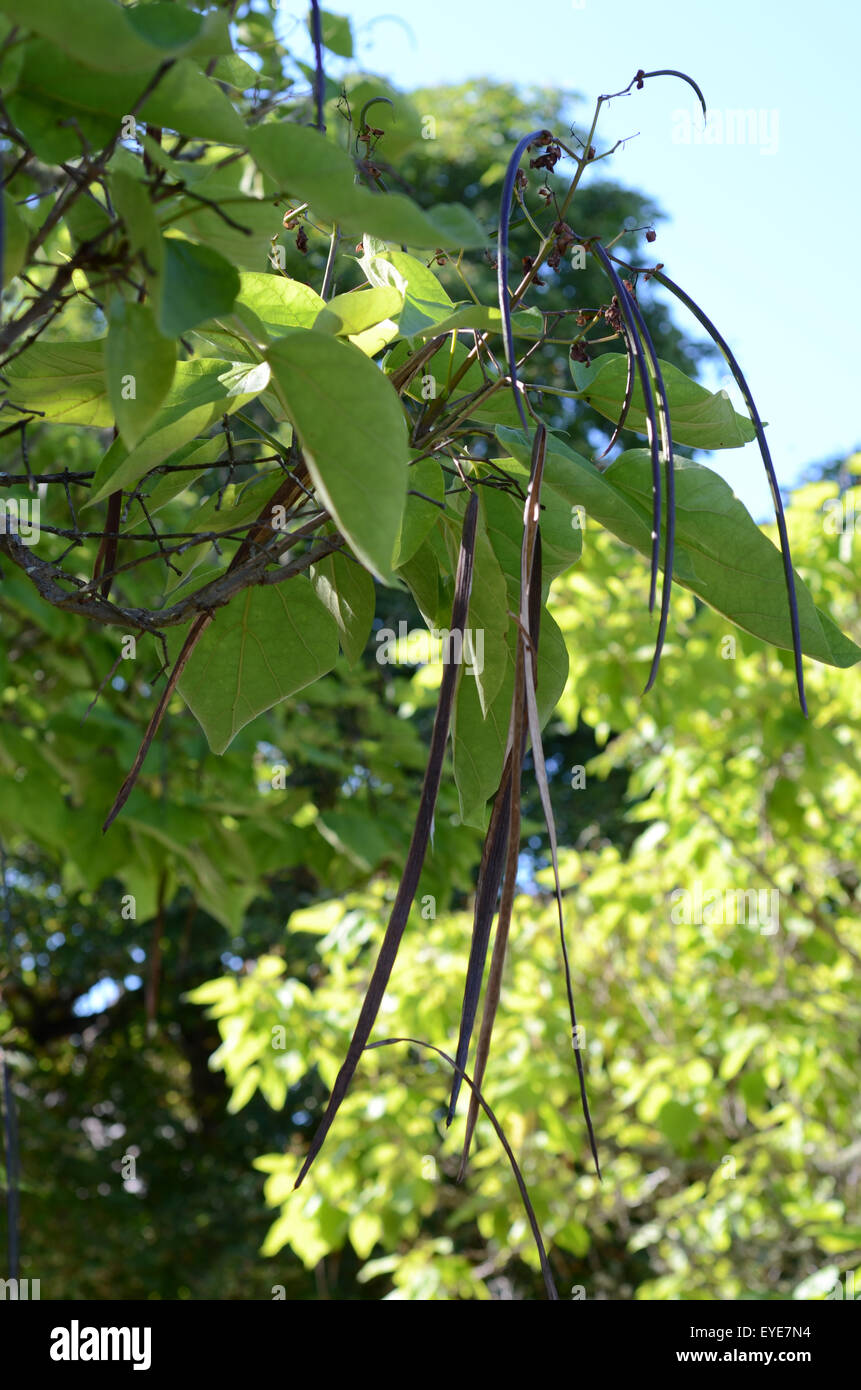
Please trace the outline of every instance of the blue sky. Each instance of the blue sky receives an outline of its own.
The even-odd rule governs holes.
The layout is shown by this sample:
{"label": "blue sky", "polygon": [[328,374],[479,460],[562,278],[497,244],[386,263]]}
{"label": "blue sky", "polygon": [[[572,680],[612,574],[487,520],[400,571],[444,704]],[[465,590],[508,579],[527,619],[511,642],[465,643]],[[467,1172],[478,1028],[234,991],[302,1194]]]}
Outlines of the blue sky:
{"label": "blue sky", "polygon": [[[764,418],[779,480],[789,486],[810,463],[851,452],[861,441],[861,413],[858,408],[861,356],[851,334],[859,309],[859,275],[842,248],[857,241],[861,224],[861,125],[858,67],[861,56],[861,6],[842,0],[723,0],[719,5],[693,0],[545,0],[541,5],[503,0],[339,0],[327,0],[327,8],[351,16],[359,64],[405,88],[486,76],[503,81],[547,83],[584,96],[581,117],[590,117],[596,95],[625,87],[638,69],[676,68],[696,78],[714,115],[710,143],[696,142],[695,97],[685,85],[664,77],[603,109],[598,148],[607,148],[621,137],[640,133],[601,166],[601,172],[653,196],[669,216],[651,252],[715,321],[736,352]],[[771,503],[755,444],[711,458],[759,520],[771,515]],[[303,44],[299,5],[285,5],[283,28],[295,51]],[[731,112],[756,112],[740,143]],[[712,388],[724,384],[722,368],[705,380]],[[686,142],[683,111],[691,112],[690,142]],[[829,239],[844,252],[840,259],[826,247]]]}

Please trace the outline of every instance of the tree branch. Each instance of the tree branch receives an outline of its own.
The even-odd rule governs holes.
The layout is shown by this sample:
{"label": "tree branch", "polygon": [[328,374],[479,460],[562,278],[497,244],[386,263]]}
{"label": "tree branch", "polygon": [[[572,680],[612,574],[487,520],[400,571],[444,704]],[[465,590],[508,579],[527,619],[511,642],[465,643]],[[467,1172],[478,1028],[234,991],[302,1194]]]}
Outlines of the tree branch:
{"label": "tree branch", "polygon": [[107,626],[142,629],[158,636],[163,628],[181,625],[191,618],[224,605],[237,593],[254,585],[280,583],[309,568],[344,543],[340,534],[326,538],[310,550],[267,575],[267,567],[302,537],[297,532],[284,536],[277,548],[262,550],[236,569],[227,571],[178,603],[163,610],[120,607],[88,590],[71,592],[61,587],[62,582],[69,583],[71,578],[56,566],[39,558],[15,534],[0,533],[0,551],[27,575],[43,599],[52,606]]}

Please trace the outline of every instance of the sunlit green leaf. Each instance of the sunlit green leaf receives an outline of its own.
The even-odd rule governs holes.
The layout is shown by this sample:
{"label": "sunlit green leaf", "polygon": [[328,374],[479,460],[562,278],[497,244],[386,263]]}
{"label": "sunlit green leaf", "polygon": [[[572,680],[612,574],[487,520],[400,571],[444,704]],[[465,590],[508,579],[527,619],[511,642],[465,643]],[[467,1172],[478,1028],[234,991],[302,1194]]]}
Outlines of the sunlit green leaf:
{"label": "sunlit green leaf", "polygon": [[385,241],[402,242],[414,246],[472,247],[486,245],[487,237],[472,215],[459,204],[443,205],[427,214],[407,197],[397,193],[375,193],[354,183],[353,163],[345,152],[311,128],[283,122],[261,126],[253,135],[250,149],[261,168],[275,181],[276,186],[312,204],[318,216],[340,223],[344,230],[359,237],[364,231]]}
{"label": "sunlit green leaf", "polygon": [[[710,392],[670,363],[661,360],[660,366],[669,406],[672,437],[677,443],[707,450],[738,447],[755,439],[755,430],[751,420],[735,411],[726,391]],[[627,359],[622,353],[604,353],[589,365],[568,358],[578,397],[614,423],[619,421],[625,396],[627,373]],[[624,427],[644,434],[648,431],[640,377],[635,376],[634,390]]]}
{"label": "sunlit green leaf", "polygon": [[[779,551],[757,526],[726,482],[708,468],[681,458],[676,462],[676,548],[675,579],[745,630],[781,648],[793,648],[783,566]],[[625,451],[603,474],[554,437],[548,437],[548,459],[545,474],[548,483],[643,555],[651,554],[651,465],[648,450]],[[830,618],[816,608],[802,579],[795,575],[803,652],[832,666],[850,666],[861,658],[860,649],[838,630]],[[531,450],[521,432],[498,429],[498,438],[525,467]]]}
{"label": "sunlit green leaf", "polygon": [[382,580],[389,581],[406,495],[406,426],[398,398],[384,376],[353,346],[320,332],[295,331],[275,342],[266,355],[301,443],[308,466],[323,501],[359,556]]}
{"label": "sunlit green leaf", "polygon": [[312,567],[310,576],[317,596],[331,614],[338,627],[341,646],[350,665],[355,665],[359,660],[370,636],[375,607],[375,589],[373,580],[369,573],[351,557],[335,552],[319,561]]}
{"label": "sunlit green leaf", "polygon": [[35,343],[4,370],[9,380],[10,399],[17,405],[37,412],[49,423],[79,424],[105,428],[113,422],[113,410],[108,400],[102,342],[68,342],[62,343]]}

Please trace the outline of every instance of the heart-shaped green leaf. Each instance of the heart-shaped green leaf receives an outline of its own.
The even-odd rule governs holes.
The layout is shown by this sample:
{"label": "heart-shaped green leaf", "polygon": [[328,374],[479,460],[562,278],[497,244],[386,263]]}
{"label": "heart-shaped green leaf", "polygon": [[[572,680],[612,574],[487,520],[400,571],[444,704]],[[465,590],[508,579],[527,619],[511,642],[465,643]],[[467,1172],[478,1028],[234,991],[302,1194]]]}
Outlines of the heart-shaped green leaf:
{"label": "heart-shaped green leaf", "polygon": [[338,653],[338,631],[334,620],[315,595],[310,581],[300,574],[278,585],[247,589],[215,617],[196,646],[177,688],[203,729],[213,752],[223,754],[239,730],[256,716],[322,676],[334,666]]}

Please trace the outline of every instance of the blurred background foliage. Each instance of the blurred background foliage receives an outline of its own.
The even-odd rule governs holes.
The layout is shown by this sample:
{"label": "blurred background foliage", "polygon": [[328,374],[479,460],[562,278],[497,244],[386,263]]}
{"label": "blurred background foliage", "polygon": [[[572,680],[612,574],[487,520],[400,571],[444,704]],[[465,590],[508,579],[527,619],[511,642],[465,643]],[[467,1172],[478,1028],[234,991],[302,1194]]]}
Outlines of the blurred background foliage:
{"label": "blurred background foliage", "polygon": [[[223,758],[212,757],[193,717],[175,700],[134,798],[106,837],[98,828],[135,753],[152,703],[159,651],[141,642],[136,662],[119,661],[120,637],[43,605],[20,573],[5,567],[0,586],[0,824],[5,892],[0,1041],[14,1071],[22,1160],[22,1277],[41,1278],[43,1298],[180,1298],[401,1299],[541,1299],[542,1281],[511,1173],[485,1120],[465,1185],[454,1182],[464,1118],[443,1126],[449,1076],[436,1057],[400,1044],[368,1054],[311,1178],[295,1197],[291,1185],[349,1038],[407,848],[433,714],[438,669],[379,666],[373,649],[243,729]],[[658,688],[640,700],[653,642],[644,561],[587,521],[582,561],[554,586],[550,605],[570,650],[569,685],[544,740],[559,832],[575,990],[604,1183],[591,1170],[574,1073],[540,808],[527,764],[521,888],[486,1091],[524,1170],[563,1298],[823,1298],[861,1259],[857,966],[861,697],[854,672],[806,664],[812,720],[797,713],[789,660],[737,631],[678,587]],[[329,84],[328,120],[378,94],[396,101],[372,116],[385,133],[373,153],[384,179],[427,204],[461,199],[492,227],[508,150],[531,127],[577,128],[578,103],[555,90],[521,91],[484,81],[401,96],[377,77]],[[376,1035],[409,1035],[454,1049],[480,837],[459,823],[450,779],[437,806],[435,840]],[[858,641],[857,456],[818,467],[792,497],[789,522],[796,563],[818,603]],[[613,235],[661,223],[656,203],[596,172],[578,196],[578,231]],[[674,923],[671,893],[779,891],[779,930],[721,921]],[[107,433],[55,427],[30,433],[32,470],[94,468]],[[644,284],[641,297],[660,356],[689,371],[706,355]],[[608,438],[607,422],[545,396],[544,413],[588,456]],[[284,234],[287,274],[321,277],[328,243],[309,226],[306,254]],[[276,75],[287,58],[265,10],[242,21]],[[416,615],[397,594],[378,589],[377,628]],[[607,295],[591,267],[578,280],[577,306],[599,305]],[[479,298],[493,298],[494,269],[476,257],[467,270]],[[543,357],[542,380],[569,386],[565,351]],[[541,307],[568,307],[572,289],[548,273]],[[642,231],[627,232],[620,248],[647,263]],[[44,499],[42,520],[63,526],[63,500]],[[466,297],[456,265],[439,271],[454,298]],[[83,573],[96,556],[93,541],[81,547]]]}

